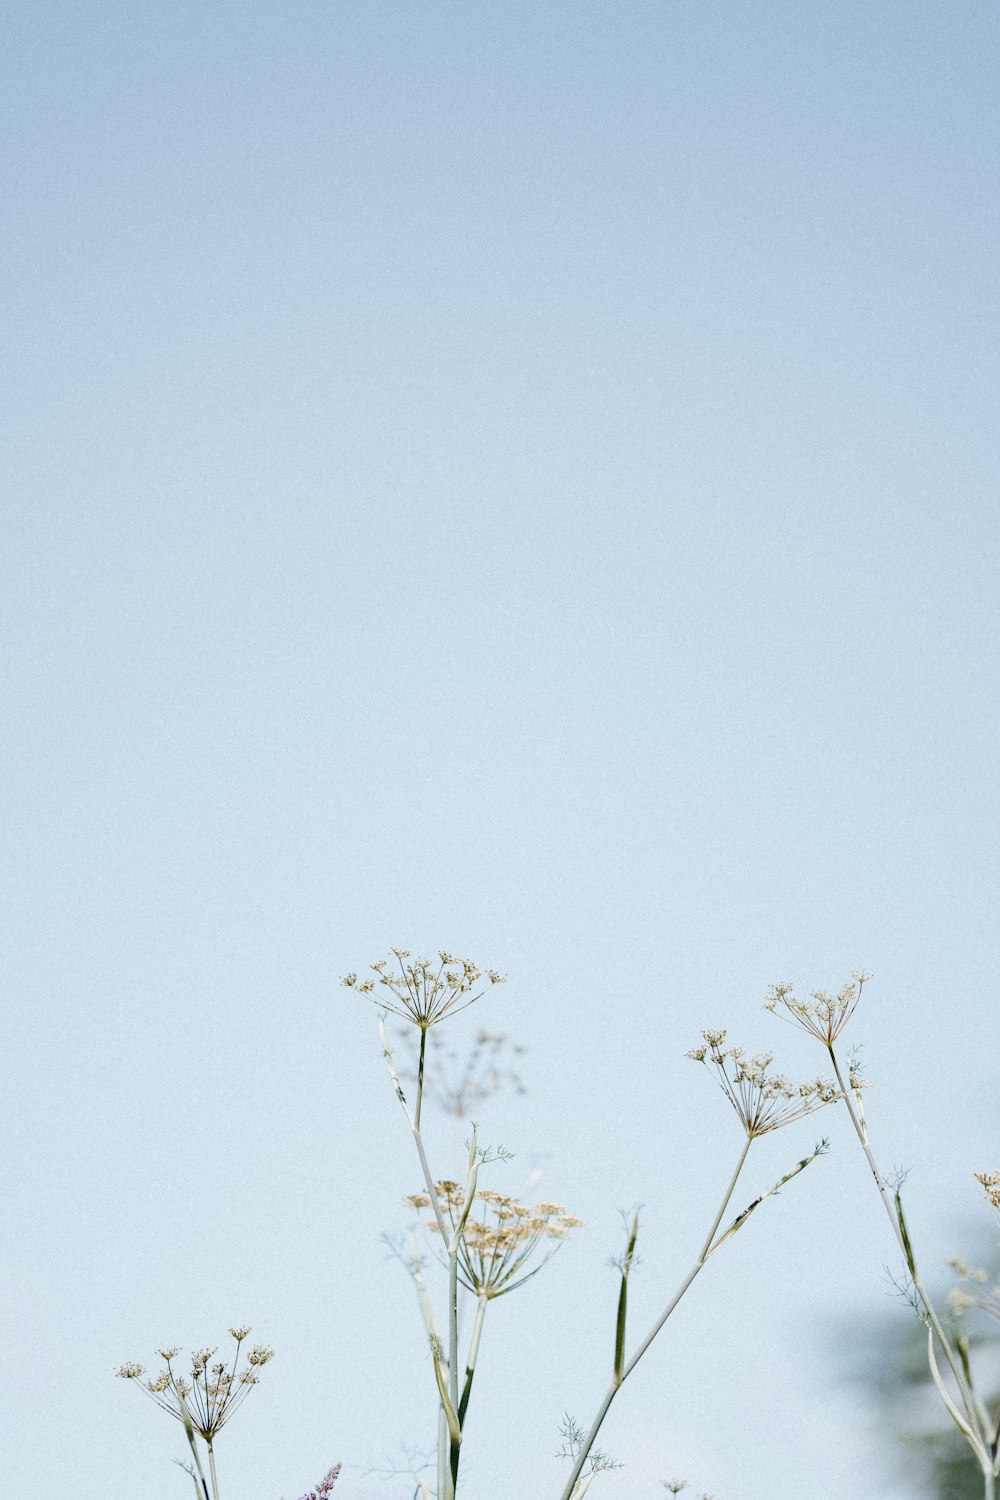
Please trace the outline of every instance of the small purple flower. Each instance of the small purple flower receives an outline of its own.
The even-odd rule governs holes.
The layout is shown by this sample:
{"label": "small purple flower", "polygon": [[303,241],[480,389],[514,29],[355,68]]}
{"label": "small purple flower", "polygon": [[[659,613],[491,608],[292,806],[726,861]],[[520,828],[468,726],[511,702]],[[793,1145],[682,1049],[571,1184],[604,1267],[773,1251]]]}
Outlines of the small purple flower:
{"label": "small purple flower", "polygon": [[314,1491],[300,1497],[299,1500],[327,1500],[341,1471],[342,1465],[338,1462],[330,1468],[326,1474],[317,1484]]}

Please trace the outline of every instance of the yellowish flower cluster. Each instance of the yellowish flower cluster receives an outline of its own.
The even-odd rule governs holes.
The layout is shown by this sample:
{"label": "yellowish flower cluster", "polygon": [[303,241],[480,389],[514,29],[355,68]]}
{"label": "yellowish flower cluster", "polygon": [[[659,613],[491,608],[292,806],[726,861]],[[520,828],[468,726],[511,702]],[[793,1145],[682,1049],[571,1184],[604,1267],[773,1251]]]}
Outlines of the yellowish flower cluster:
{"label": "yellowish flower cluster", "polygon": [[[468,1291],[491,1300],[515,1289],[542,1268],[561,1242],[582,1221],[566,1213],[562,1205],[548,1201],[529,1206],[518,1203],[510,1196],[486,1188],[476,1193],[459,1242],[459,1276]],[[465,1194],[456,1182],[445,1180],[434,1185],[444,1218],[454,1230],[460,1222],[465,1209]],[[432,1207],[428,1193],[416,1193],[406,1200],[418,1210]],[[548,1252],[532,1270],[526,1270],[528,1263],[544,1245],[550,1244]],[[428,1228],[440,1232],[436,1218],[428,1221]],[[481,1216],[474,1217],[478,1206]]]}

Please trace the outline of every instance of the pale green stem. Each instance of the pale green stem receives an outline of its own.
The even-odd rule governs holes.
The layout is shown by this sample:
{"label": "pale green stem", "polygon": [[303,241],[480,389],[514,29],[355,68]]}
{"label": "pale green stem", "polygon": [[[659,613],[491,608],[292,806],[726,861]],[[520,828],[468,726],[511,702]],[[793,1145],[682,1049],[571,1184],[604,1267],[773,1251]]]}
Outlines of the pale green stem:
{"label": "pale green stem", "polygon": [[[380,1018],[379,1027],[384,1054],[392,1085],[410,1126],[428,1193],[442,1241],[447,1246],[450,1241],[450,1237],[424,1147],[418,1121],[407,1101],[395,1069],[384,1020]],[[443,1404],[439,1410],[438,1458],[438,1500],[455,1500],[448,1459],[450,1439]],[[418,1095],[418,1107],[422,1094],[422,1079]],[[425,1040],[425,1034],[422,1030],[421,1039],[422,1048]]]}
{"label": "pale green stem", "polygon": [[178,1391],[178,1400],[181,1417],[200,1481],[205,1500],[209,1500],[208,1487],[206,1482],[196,1441],[195,1433],[189,1410],[184,1396]]}
{"label": "pale green stem", "polygon": [[[449,1296],[448,1300],[449,1336],[448,1386],[452,1407],[457,1416],[460,1402],[458,1365],[459,1353],[458,1318],[458,1257],[462,1234],[473,1205],[478,1177],[477,1134],[474,1126],[470,1140],[468,1158],[468,1171],[462,1211],[449,1239],[447,1247],[449,1266]],[[453,1486],[457,1480],[460,1455],[461,1436],[450,1436],[450,1469]],[[459,1429],[462,1420],[458,1415]]]}
{"label": "pale green stem", "polygon": [[747,1136],[735,1168],[705,1241],[694,1264],[672,1297],[661,1315],[629,1361],[625,1365],[620,1378],[613,1381],[606,1394],[575,1460],[572,1472],[561,1496],[561,1500],[572,1500],[577,1483],[609,1409],[619,1389],[661,1330],[696,1277],[703,1268],[712,1249],[714,1239],[731,1198],[744,1165],[753,1137]]}
{"label": "pale green stem", "polygon": [[979,1431],[981,1425],[975,1401],[934,1307],[921,1279],[911,1252],[908,1248],[895,1206],[871,1150],[867,1131],[859,1120],[846,1085],[832,1043],[828,1050],[838,1083],[853,1125],[867,1160],[882,1202],[911,1275],[914,1288],[923,1306],[953,1375],[970,1423],[984,1442],[989,1442],[988,1433]]}
{"label": "pale green stem", "polygon": [[488,1304],[488,1297],[480,1296],[477,1303],[477,1309],[472,1331],[467,1359],[464,1385],[458,1409],[459,1418],[464,1427],[465,1415],[468,1407],[477,1361],[484,1320]]}
{"label": "pale green stem", "polygon": [[219,1491],[214,1452],[211,1441],[207,1445],[213,1496],[213,1500],[220,1500]]}
{"label": "pale green stem", "polygon": [[420,1129],[421,1111],[423,1091],[427,1030],[421,1026],[420,1031],[419,1058],[418,1065],[417,1088],[414,1116],[415,1128]]}
{"label": "pale green stem", "polygon": [[459,1399],[458,1382],[458,1329],[457,1308],[458,1286],[458,1252],[457,1247],[449,1250],[449,1390],[453,1404],[457,1411]]}
{"label": "pale green stem", "polygon": [[442,1500],[446,1495],[450,1478],[448,1471],[448,1436],[447,1421],[443,1408],[439,1405],[438,1428],[437,1496]]}

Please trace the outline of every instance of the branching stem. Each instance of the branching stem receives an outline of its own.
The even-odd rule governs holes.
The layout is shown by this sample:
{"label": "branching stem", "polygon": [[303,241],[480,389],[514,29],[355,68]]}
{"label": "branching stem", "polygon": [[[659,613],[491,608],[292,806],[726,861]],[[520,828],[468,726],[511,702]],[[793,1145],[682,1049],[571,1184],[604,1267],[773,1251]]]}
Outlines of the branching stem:
{"label": "branching stem", "polygon": [[625,1364],[620,1377],[613,1380],[575,1459],[573,1469],[561,1496],[561,1500],[572,1500],[585,1463],[589,1456],[608,1411],[622,1384],[643,1356],[705,1264],[713,1248],[713,1242],[742,1171],[753,1137],[747,1135],[734,1171],[697,1259],[656,1322],[629,1361]]}

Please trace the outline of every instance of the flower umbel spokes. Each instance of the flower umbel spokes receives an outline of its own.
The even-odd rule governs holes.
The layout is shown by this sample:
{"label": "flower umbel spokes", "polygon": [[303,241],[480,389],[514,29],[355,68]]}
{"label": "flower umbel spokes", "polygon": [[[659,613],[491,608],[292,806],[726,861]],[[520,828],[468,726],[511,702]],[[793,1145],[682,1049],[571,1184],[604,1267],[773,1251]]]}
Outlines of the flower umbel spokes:
{"label": "flower umbel spokes", "polygon": [[241,1346],[251,1330],[246,1326],[228,1330],[236,1342],[231,1365],[226,1361],[210,1362],[218,1350],[205,1348],[192,1352],[190,1381],[173,1367],[180,1348],[172,1347],[156,1351],[165,1366],[153,1380],[141,1381],[146,1368],[136,1363],[123,1364],[117,1372],[120,1377],[135,1380],[162,1408],[183,1422],[185,1405],[195,1431],[209,1443],[242,1403],[252,1386],[259,1382],[259,1371],[273,1356],[274,1351],[261,1345],[253,1346],[246,1357],[247,1362],[243,1370],[237,1373]]}
{"label": "flower umbel spokes", "polygon": [[[459,1280],[472,1294],[491,1300],[517,1288],[544,1265],[580,1220],[565,1213],[562,1205],[546,1202],[530,1206],[517,1203],[513,1198],[490,1189],[481,1189],[475,1194],[458,1243]],[[435,1184],[439,1204],[452,1231],[462,1222],[465,1209],[465,1194],[456,1182],[444,1181]],[[406,1200],[417,1209],[431,1208],[430,1196],[419,1192]],[[525,1269],[531,1259],[547,1244],[549,1250],[532,1270]],[[428,1230],[440,1232],[436,1218],[427,1221]],[[480,1217],[474,1217],[478,1205]]]}
{"label": "flower umbel spokes", "polygon": [[982,1186],[987,1200],[993,1208],[1000,1212],[1000,1171],[993,1172],[978,1172],[973,1174]]}
{"label": "flower umbel spokes", "polygon": [[783,982],[772,987],[764,1004],[764,1008],[799,1026],[826,1046],[831,1047],[852,1016],[861,998],[864,986],[872,976],[864,971],[858,971],[835,995],[823,990],[814,991],[808,1001],[802,1001],[795,997],[792,986]]}
{"label": "flower umbel spokes", "polygon": [[[219,1500],[213,1446],[215,1437],[243,1402],[252,1387],[259,1382],[259,1370],[273,1357],[274,1351],[262,1345],[251,1346],[243,1369],[237,1372],[242,1346],[251,1330],[247,1325],[228,1329],[236,1344],[231,1360],[212,1362],[217,1349],[203,1348],[192,1353],[189,1379],[175,1369],[174,1363],[181,1350],[175,1346],[155,1351],[165,1366],[154,1378],[143,1382],[144,1366],[135,1362],[123,1364],[117,1371],[119,1377],[133,1381],[162,1408],[184,1425],[199,1472],[201,1467],[194,1439],[195,1433],[203,1439],[208,1449],[214,1500]],[[202,1490],[208,1496],[208,1488],[202,1475]]]}
{"label": "flower umbel spokes", "polygon": [[[450,1014],[456,1014],[475,1002],[492,986],[504,982],[505,977],[492,969],[483,971],[476,964],[440,949],[437,962],[421,957],[412,960],[408,949],[392,948],[395,963],[388,959],[377,960],[369,966],[375,977],[360,979],[355,971],[344,976],[340,982],[384,1009],[426,1030]],[[483,979],[482,987],[472,993]]]}
{"label": "flower umbel spokes", "polygon": [[769,1072],[773,1054],[747,1055],[743,1048],[735,1046],[724,1047],[727,1032],[719,1028],[702,1031],[704,1044],[689,1051],[686,1056],[715,1069],[718,1082],[751,1140],[790,1123],[842,1098],[841,1092],[833,1082],[818,1077],[795,1086],[783,1075]]}

